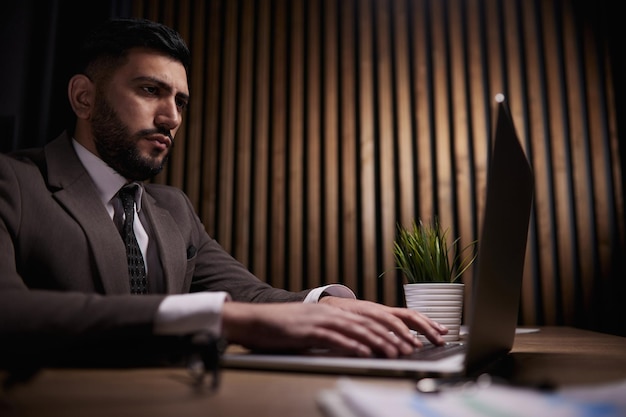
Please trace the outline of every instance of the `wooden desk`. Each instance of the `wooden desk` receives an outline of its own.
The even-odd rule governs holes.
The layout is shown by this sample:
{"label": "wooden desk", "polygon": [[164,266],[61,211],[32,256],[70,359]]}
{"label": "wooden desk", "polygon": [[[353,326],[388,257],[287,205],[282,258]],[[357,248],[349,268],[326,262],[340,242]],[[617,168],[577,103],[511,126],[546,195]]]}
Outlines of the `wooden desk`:
{"label": "wooden desk", "polygon": [[[334,387],[339,375],[326,375],[225,370],[222,374],[222,385],[216,393],[210,393],[207,389],[198,391],[192,388],[190,378],[185,369],[89,370],[65,370],[52,369],[43,371],[28,383],[2,393],[0,399],[0,416],[73,417],[170,416],[253,416],[302,417],[323,415],[316,405],[315,398],[321,389]],[[512,376],[518,382],[535,384],[548,382],[562,386],[569,385],[608,382],[626,379],[626,338],[602,334],[571,328],[546,327],[535,333],[517,335],[511,357]],[[409,380],[360,377],[355,379],[371,381],[389,386],[413,386],[414,382]]]}

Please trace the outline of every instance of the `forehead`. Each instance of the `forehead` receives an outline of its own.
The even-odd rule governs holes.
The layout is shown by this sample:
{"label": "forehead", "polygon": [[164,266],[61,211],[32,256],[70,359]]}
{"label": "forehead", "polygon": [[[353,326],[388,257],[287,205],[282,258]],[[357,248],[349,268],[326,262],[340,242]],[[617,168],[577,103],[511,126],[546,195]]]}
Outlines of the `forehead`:
{"label": "forehead", "polygon": [[189,95],[186,70],[180,62],[166,54],[153,50],[140,48],[136,48],[129,51],[127,55],[127,60],[125,64],[118,68],[114,78],[120,78],[128,82],[149,78],[152,78],[168,85],[174,92]]}

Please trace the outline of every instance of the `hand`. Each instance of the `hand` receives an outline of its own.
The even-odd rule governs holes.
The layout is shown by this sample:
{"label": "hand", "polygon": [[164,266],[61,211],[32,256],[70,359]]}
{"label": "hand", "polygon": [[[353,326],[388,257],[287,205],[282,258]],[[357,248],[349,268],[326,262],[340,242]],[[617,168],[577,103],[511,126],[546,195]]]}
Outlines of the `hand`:
{"label": "hand", "polygon": [[372,319],[378,322],[406,342],[420,347],[422,344],[419,339],[414,336],[410,329],[414,329],[423,335],[434,344],[441,345],[444,341],[441,335],[448,333],[447,328],[414,310],[405,308],[391,307],[368,301],[328,296],[320,299],[319,303],[326,303],[340,308]]}
{"label": "hand", "polygon": [[[315,304],[289,303],[256,304],[250,303],[225,302],[222,314],[223,335],[231,343],[235,343],[251,349],[268,350],[302,350],[314,347],[330,349],[362,357],[379,356],[396,357],[402,354],[409,354],[420,342],[409,333],[409,329],[398,316],[403,315],[391,308],[371,303],[372,312],[366,312],[369,303],[356,303],[352,299],[350,303],[339,303],[341,307],[334,306],[334,301]],[[430,322],[418,313],[405,313],[408,322],[420,328],[426,328]],[[397,337],[394,333],[400,333],[404,337]]]}

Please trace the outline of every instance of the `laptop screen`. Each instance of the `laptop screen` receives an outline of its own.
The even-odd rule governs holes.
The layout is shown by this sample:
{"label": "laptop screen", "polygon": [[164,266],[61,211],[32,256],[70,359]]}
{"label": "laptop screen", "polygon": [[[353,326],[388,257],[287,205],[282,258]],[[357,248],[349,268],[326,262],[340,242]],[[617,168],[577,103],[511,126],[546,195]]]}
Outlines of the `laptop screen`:
{"label": "laptop screen", "polygon": [[479,245],[476,280],[470,308],[468,346],[466,365],[470,369],[479,367],[490,359],[511,349],[517,323],[531,206],[533,197],[533,174],[517,135],[509,109],[503,95],[496,95],[497,113],[492,156],[488,170],[487,191]]}

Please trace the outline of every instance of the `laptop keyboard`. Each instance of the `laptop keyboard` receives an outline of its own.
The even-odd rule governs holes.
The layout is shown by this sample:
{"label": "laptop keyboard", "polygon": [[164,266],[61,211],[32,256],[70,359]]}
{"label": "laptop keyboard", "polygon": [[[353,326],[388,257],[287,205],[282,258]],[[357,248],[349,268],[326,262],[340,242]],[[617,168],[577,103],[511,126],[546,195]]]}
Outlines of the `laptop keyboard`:
{"label": "laptop keyboard", "polygon": [[426,344],[422,347],[417,349],[411,354],[402,357],[402,359],[417,360],[415,359],[424,360],[437,360],[454,354],[463,352],[466,347],[464,343],[447,343],[443,345]]}

